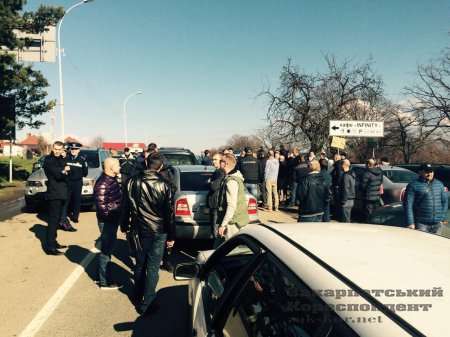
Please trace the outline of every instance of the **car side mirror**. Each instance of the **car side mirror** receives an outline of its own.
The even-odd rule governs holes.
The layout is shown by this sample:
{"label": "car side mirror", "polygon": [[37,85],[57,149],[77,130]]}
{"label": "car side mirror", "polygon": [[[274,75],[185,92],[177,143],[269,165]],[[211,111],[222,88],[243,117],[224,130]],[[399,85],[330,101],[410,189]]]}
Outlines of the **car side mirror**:
{"label": "car side mirror", "polygon": [[198,264],[194,262],[190,262],[192,263],[188,263],[180,264],[176,265],[174,271],[174,279],[177,280],[188,280],[192,279],[196,277],[200,269]]}

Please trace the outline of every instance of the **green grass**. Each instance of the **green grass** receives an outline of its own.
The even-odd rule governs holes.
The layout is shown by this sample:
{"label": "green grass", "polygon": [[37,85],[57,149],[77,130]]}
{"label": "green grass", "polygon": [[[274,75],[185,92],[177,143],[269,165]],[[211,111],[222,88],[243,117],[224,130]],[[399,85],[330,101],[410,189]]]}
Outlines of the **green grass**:
{"label": "green grass", "polygon": [[19,182],[26,181],[32,171],[32,167],[34,162],[35,162],[40,158],[34,158],[30,160],[23,159],[19,157],[15,156],[12,157],[13,169],[13,181],[11,184],[9,181],[9,157],[1,156],[0,159],[0,188],[4,189],[3,188],[15,186]]}

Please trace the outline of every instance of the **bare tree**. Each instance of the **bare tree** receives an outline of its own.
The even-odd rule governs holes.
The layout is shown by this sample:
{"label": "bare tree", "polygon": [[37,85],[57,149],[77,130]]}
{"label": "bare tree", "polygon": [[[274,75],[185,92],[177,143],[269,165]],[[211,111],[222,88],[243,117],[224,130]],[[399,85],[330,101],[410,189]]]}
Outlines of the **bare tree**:
{"label": "bare tree", "polygon": [[418,72],[419,82],[405,89],[405,92],[413,97],[417,100],[418,106],[421,106],[427,119],[429,124],[433,124],[438,125],[447,131],[450,130],[450,49],[445,49],[438,58],[432,60],[427,64],[418,66]]}
{"label": "bare tree", "polygon": [[372,63],[371,59],[362,64],[354,64],[346,60],[339,66],[333,56],[326,55],[325,58],[328,68],[327,72],[323,74],[311,75],[300,71],[298,67],[292,65],[290,58],[287,65],[283,67],[280,77],[280,85],[277,91],[273,92],[268,88],[260,94],[268,99],[267,119],[271,127],[270,131],[281,138],[301,142],[305,139],[310,143],[310,147],[315,150],[320,150],[328,145],[329,119],[344,119],[349,118],[354,119],[375,120],[379,119],[378,106],[383,99],[383,83],[381,77],[372,70]]}
{"label": "bare tree", "polygon": [[38,139],[38,145],[37,143],[38,150],[40,154],[48,154],[49,152],[49,144],[45,139],[43,136],[39,136]]}
{"label": "bare tree", "polygon": [[97,135],[89,142],[88,146],[92,148],[101,148],[104,141],[104,139],[102,135]]}
{"label": "bare tree", "polygon": [[426,108],[425,110],[414,106],[407,110],[403,107],[393,105],[386,111],[385,118],[385,124],[386,134],[383,143],[383,147],[393,149],[401,153],[404,162],[409,163],[412,157],[425,147],[438,138],[439,134],[438,130],[438,124],[430,125]]}
{"label": "bare tree", "polygon": [[253,151],[254,151],[262,145],[261,141],[260,140],[257,136],[253,135],[247,136],[237,135],[237,134],[232,136],[229,140],[227,140],[225,148],[226,147],[231,147],[235,150],[239,150],[239,151],[243,150],[247,146],[253,149]]}

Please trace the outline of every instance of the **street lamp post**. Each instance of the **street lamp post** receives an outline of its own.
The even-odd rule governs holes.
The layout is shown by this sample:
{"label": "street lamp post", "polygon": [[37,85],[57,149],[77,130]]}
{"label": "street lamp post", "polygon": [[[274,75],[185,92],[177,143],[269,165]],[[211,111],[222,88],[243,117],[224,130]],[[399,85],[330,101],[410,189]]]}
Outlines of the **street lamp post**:
{"label": "street lamp post", "polygon": [[[147,145],[149,143],[148,134],[148,130],[150,125],[152,124],[156,124],[158,121],[159,120],[155,120],[151,121],[151,122],[147,124],[146,129],[146,141]],[[154,140],[155,142],[157,141],[155,140]]]}
{"label": "street lamp post", "polygon": [[129,98],[130,98],[133,96],[138,95],[142,93],[141,91],[137,91],[137,92],[131,94],[125,98],[123,105],[124,124],[125,136],[125,141],[126,145],[124,146],[128,147],[127,131],[126,116],[126,104]]}
{"label": "street lamp post", "polygon": [[58,57],[59,79],[60,101],[59,103],[61,116],[61,123],[62,141],[64,142],[65,133],[64,124],[64,102],[63,95],[62,72],[62,66],[61,55],[62,51],[61,46],[60,31],[62,23],[65,17],[70,11],[76,7],[85,3],[91,2],[94,0],[84,0],[74,5],[67,10],[64,15],[61,19],[58,24],[58,28],[57,32],[58,38]]}

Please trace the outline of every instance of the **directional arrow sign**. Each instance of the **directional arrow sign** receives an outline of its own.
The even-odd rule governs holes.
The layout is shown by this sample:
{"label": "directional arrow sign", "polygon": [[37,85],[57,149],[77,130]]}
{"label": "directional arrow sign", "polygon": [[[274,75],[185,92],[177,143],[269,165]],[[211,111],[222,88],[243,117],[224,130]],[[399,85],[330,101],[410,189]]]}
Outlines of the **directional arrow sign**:
{"label": "directional arrow sign", "polygon": [[352,137],[372,137],[370,138],[384,137],[384,122],[368,121],[354,121],[334,120],[330,120],[329,131],[329,136]]}

